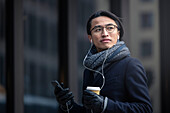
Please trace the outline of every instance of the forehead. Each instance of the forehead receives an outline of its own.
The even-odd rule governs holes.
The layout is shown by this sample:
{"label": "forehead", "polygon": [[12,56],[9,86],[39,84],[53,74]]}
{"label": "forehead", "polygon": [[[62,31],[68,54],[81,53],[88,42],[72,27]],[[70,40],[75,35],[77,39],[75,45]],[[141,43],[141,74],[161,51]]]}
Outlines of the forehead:
{"label": "forehead", "polygon": [[112,23],[112,24],[116,25],[115,21],[112,19],[108,17],[104,16],[99,16],[101,17],[97,17],[92,20],[91,27],[93,28],[95,26],[99,25],[104,26],[104,25]]}

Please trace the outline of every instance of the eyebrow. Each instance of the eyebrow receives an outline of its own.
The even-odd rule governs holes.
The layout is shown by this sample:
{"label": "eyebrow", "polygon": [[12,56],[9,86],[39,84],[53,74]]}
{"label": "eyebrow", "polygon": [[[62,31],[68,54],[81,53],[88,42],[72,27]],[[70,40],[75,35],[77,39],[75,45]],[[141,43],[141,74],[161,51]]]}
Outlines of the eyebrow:
{"label": "eyebrow", "polygon": [[[100,25],[96,25],[98,26],[94,26],[90,31],[91,31],[96,28],[101,27],[103,26]],[[104,25],[107,26],[111,26],[109,25],[118,26],[111,23],[108,24]]]}
{"label": "eyebrow", "polygon": [[[116,26],[114,24],[111,23],[104,25],[107,26],[111,25]],[[93,28],[93,29],[99,27],[103,27],[100,25],[98,25]]]}

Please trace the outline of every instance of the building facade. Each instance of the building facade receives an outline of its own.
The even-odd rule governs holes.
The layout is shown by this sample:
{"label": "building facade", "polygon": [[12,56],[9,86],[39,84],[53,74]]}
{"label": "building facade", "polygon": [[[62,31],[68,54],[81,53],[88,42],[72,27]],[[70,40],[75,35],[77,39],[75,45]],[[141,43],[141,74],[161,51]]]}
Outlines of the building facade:
{"label": "building facade", "polygon": [[132,56],[139,58],[142,63],[144,66],[147,74],[148,80],[148,84],[152,102],[154,111],[154,113],[160,113],[161,105],[160,94],[161,89],[160,78],[161,78],[160,73],[160,42],[159,17],[159,1],[157,0],[130,0],[130,49],[132,53]]}
{"label": "building facade", "polygon": [[[167,21],[166,18],[167,13],[160,13],[169,8],[165,0],[161,1],[157,0],[83,0],[15,0],[0,0],[0,109],[2,113],[45,113],[47,112],[56,113],[58,106],[53,93],[54,88],[52,86],[50,82],[53,80],[57,80],[64,82],[65,86],[70,88],[75,97],[75,101],[81,103],[82,85],[82,77],[84,68],[82,64],[85,55],[90,47],[90,44],[86,32],[86,23],[88,18],[94,11],[101,10],[108,10],[118,15],[122,21],[125,27],[125,34],[123,38],[130,50],[132,56],[138,58],[143,64],[147,74],[149,91],[153,105],[154,113],[168,113],[169,109],[167,106],[169,105],[168,99],[161,95],[168,95],[169,82],[168,75],[169,71],[164,69],[170,67],[166,62],[168,47],[163,47],[167,40],[160,41],[160,36],[164,36],[163,39],[168,39],[162,34],[167,33],[167,29],[166,24],[160,24],[161,20]],[[159,28],[165,28],[163,30]]]}

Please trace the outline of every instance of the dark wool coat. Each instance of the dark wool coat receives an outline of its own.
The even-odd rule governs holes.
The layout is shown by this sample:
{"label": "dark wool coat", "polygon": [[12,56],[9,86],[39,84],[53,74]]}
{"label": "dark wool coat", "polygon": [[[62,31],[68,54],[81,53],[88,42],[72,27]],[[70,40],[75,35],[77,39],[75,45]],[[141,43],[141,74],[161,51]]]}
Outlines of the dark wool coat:
{"label": "dark wool coat", "polygon": [[[141,63],[136,59],[128,56],[122,59],[111,64],[107,67],[104,69],[105,83],[104,87],[103,88],[100,93],[100,95],[101,95],[108,98],[108,101],[105,113],[152,113],[152,106],[150,100],[149,93],[148,95],[147,79],[144,68],[143,67]],[[102,76],[99,73],[94,79],[93,72],[90,71],[86,69],[84,72],[83,86],[83,90],[85,90],[87,86],[96,86],[101,87],[103,82]],[[90,110],[87,110],[83,107],[75,103],[73,108],[70,111],[70,113],[91,113]]]}

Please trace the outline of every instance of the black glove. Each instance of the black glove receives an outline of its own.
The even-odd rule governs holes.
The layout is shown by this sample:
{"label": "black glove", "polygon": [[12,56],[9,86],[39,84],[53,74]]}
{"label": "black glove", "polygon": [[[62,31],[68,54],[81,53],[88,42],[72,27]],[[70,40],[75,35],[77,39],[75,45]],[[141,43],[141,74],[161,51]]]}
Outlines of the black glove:
{"label": "black glove", "polygon": [[104,105],[104,97],[100,95],[97,95],[97,94],[93,92],[88,90],[84,90],[83,95],[83,103],[86,108],[89,109],[93,110],[93,112],[97,113],[101,113],[103,111]]}
{"label": "black glove", "polygon": [[[72,107],[73,103],[73,97],[74,97],[72,93],[72,92],[69,91],[69,88],[63,88],[62,86],[62,89],[56,86],[54,92],[54,93],[56,97],[56,99],[60,105],[61,105],[62,109],[67,110],[67,106],[68,108],[69,109]],[[67,102],[67,105],[66,104]]]}

